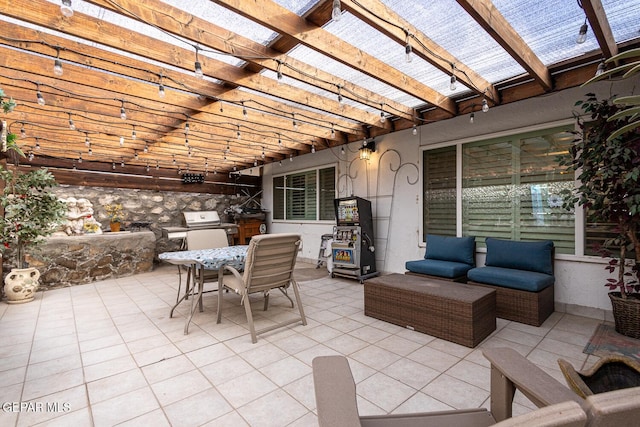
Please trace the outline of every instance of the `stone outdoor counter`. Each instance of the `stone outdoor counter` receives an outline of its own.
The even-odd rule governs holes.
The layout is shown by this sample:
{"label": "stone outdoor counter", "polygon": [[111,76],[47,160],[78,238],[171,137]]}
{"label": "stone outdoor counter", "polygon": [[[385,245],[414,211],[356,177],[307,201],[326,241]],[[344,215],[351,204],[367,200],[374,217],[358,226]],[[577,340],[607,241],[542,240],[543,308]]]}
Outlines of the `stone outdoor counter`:
{"label": "stone outdoor counter", "polygon": [[156,243],[156,238],[154,233],[150,231],[124,232],[71,236],[49,237],[46,242],[39,247],[36,252],[28,256],[29,266],[38,268],[41,273],[40,282],[41,289],[49,289],[57,287],[84,284],[103,279],[127,276],[152,270]]}

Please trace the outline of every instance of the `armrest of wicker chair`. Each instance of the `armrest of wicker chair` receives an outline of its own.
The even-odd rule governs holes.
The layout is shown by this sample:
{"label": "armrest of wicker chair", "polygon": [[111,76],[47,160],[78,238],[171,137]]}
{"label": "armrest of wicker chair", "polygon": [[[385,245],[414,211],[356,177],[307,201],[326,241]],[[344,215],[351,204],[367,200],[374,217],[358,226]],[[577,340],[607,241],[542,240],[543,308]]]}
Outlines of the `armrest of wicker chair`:
{"label": "armrest of wicker chair", "polygon": [[512,405],[515,392],[517,388],[538,407],[542,407],[568,401],[574,401],[582,404],[582,399],[572,391],[514,350],[509,348],[492,348],[483,350],[483,354],[491,363],[491,411],[497,422],[512,417]]}

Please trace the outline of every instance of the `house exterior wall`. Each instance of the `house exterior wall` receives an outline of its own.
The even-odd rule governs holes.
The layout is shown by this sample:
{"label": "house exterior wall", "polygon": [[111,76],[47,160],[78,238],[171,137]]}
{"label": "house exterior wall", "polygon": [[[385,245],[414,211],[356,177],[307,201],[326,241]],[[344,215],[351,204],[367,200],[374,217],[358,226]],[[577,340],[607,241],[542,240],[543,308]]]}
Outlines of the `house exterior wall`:
{"label": "house exterior wall", "polygon": [[[405,261],[422,258],[425,250],[421,237],[422,209],[422,150],[431,146],[446,146],[462,140],[485,139],[503,133],[518,133],[525,129],[549,127],[559,123],[570,123],[573,119],[574,104],[588,92],[594,92],[600,97],[607,97],[612,94],[627,94],[633,92],[630,82],[616,83],[599,83],[586,88],[576,88],[492,108],[486,113],[476,112],[473,125],[469,121],[469,115],[420,126],[417,135],[413,135],[410,129],[375,138],[376,151],[368,163],[358,158],[358,149],[361,142],[349,144],[342,155],[339,148],[327,149],[295,158],[293,162],[265,165],[263,172],[263,208],[273,211],[273,177],[279,175],[319,166],[336,165],[338,178],[337,197],[354,195],[369,199],[372,204],[375,226],[376,263],[379,271],[403,273]],[[555,290],[556,310],[592,317],[610,319],[610,304],[604,284],[608,274],[604,269],[605,261],[598,257],[567,255],[557,255],[555,264],[556,282]],[[322,234],[332,233],[334,222],[275,221],[269,216],[269,232],[298,232],[304,237],[301,257],[316,262]],[[484,253],[480,252],[477,257],[478,265],[484,265]],[[582,240],[581,226],[576,226],[577,240]]]}

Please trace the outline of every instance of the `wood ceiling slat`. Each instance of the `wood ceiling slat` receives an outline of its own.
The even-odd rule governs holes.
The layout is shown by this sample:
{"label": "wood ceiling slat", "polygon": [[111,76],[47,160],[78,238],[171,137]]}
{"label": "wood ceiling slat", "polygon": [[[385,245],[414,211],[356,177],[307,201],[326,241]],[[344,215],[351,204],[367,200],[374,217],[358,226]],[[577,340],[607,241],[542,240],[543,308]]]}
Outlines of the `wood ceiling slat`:
{"label": "wood ceiling slat", "polygon": [[582,6],[587,17],[592,30],[603,53],[604,58],[608,59],[618,53],[618,49],[614,39],[610,25],[603,6],[601,0],[582,0]]}
{"label": "wood ceiling slat", "polygon": [[456,0],[465,10],[489,34],[527,71],[536,82],[542,86],[545,91],[550,91],[553,87],[551,76],[548,69],[520,36],[506,20],[490,0]]}

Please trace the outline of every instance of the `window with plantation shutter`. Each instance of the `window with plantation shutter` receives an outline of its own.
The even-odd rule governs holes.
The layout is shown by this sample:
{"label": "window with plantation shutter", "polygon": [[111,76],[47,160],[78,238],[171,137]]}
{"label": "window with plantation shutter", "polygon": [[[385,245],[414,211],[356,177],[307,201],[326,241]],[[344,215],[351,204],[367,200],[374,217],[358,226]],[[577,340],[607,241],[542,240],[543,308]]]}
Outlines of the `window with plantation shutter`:
{"label": "window with plantation shutter", "polygon": [[298,172],[273,178],[274,191],[273,195],[274,209],[274,219],[291,220],[334,220],[333,203],[335,196],[335,167],[329,167]]}
{"label": "window with plantation shutter", "polygon": [[456,236],[456,146],[452,146],[443,148],[423,151],[424,178],[423,183],[423,200],[424,208],[423,225],[424,241],[427,234],[434,234],[450,236]]}
{"label": "window with plantation shutter", "polygon": [[[425,233],[455,235],[456,215],[461,217],[463,235],[480,237],[479,247],[486,236],[515,240],[553,240],[557,253],[575,253],[575,214],[563,208],[562,192],[574,186],[574,176],[559,165],[557,157],[567,155],[574,138],[571,127],[564,127],[475,142],[462,145],[462,165],[456,165],[456,146],[425,151],[424,156],[424,199]],[[456,171],[458,167],[462,170],[461,194],[456,193]],[[456,200],[460,195],[462,199],[462,211],[457,213]]]}

